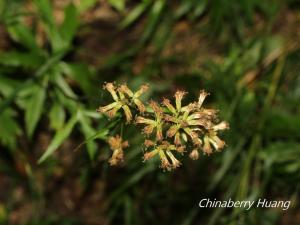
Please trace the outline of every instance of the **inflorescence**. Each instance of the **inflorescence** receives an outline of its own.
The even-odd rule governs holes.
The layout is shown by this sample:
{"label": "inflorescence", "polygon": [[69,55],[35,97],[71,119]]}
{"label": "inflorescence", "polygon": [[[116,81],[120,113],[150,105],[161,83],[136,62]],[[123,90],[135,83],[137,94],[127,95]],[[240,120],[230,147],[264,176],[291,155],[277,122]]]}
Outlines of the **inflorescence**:
{"label": "inflorescence", "polygon": [[[148,89],[149,85],[142,85],[138,91],[134,92],[125,84],[117,86],[112,83],[106,83],[104,87],[111,95],[114,101],[106,106],[99,107],[97,111],[106,114],[109,118],[114,118],[119,110],[125,117],[127,123],[143,124],[143,132],[146,137],[144,144],[145,148],[144,157],[144,162],[154,157],[159,156],[161,163],[161,168],[168,170],[174,169],[180,166],[181,162],[176,157],[176,155],[188,152],[190,158],[194,160],[198,159],[201,152],[210,156],[214,149],[218,151],[222,150],[226,143],[218,137],[218,132],[229,128],[229,124],[225,121],[219,122],[218,115],[218,111],[214,109],[207,109],[202,106],[205,99],[209,94],[202,90],[199,95],[198,101],[183,105],[182,100],[187,93],[182,91],[177,91],[174,96],[176,104],[172,104],[171,100],[164,98],[161,104],[152,100],[146,105],[140,98]],[[123,140],[118,134],[117,136],[108,138],[108,142],[113,152],[112,156],[109,161],[111,165],[116,165],[123,161],[123,149],[128,147],[128,142]]]}

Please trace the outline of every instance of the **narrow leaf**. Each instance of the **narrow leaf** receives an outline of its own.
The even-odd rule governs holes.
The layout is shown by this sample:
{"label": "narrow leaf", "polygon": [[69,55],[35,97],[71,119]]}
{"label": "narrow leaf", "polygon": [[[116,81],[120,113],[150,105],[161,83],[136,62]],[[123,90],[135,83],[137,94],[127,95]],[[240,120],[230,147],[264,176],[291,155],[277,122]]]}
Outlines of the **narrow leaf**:
{"label": "narrow leaf", "polygon": [[132,10],[131,11],[120,24],[120,28],[123,29],[135,22],[145,11],[152,1],[148,0],[146,0],[139,4]]}
{"label": "narrow leaf", "polygon": [[30,30],[29,28],[24,25],[19,23],[20,24],[13,25],[8,27],[8,30],[12,38],[16,41],[20,43],[24,46],[29,50],[35,51],[39,49],[36,43],[35,38],[33,34]]}
{"label": "narrow leaf", "polygon": [[73,128],[77,122],[78,121],[77,114],[75,115],[73,115],[63,128],[58,131],[57,132],[54,137],[50,144],[43,155],[42,155],[38,161],[39,164],[43,162],[51,155],[52,155],[63,142],[71,133],[73,129]]}
{"label": "narrow leaf", "polygon": [[45,91],[46,90],[42,87],[37,86],[37,88],[33,89],[33,93],[31,97],[27,103],[25,107],[25,119],[26,131],[29,137],[32,137],[32,135],[41,116],[46,95]]}
{"label": "narrow leaf", "polygon": [[59,103],[54,103],[51,109],[49,114],[50,126],[53,129],[57,130],[61,129],[65,121],[65,111],[62,105],[58,104]]}
{"label": "narrow leaf", "polygon": [[6,109],[6,110],[1,113],[0,114],[0,141],[3,145],[7,146],[12,149],[15,149],[17,143],[16,139],[18,134],[20,134],[21,130],[17,122],[13,117],[15,113],[14,112],[14,111],[9,108]]}
{"label": "narrow leaf", "polygon": [[88,140],[91,136],[95,134],[96,131],[90,125],[90,118],[86,117],[85,117],[80,121],[81,129],[82,131],[86,140],[86,145],[90,159],[93,160],[95,157],[97,151],[97,147],[96,143],[92,140]]}
{"label": "narrow leaf", "polygon": [[74,37],[76,31],[79,24],[78,15],[76,7],[72,4],[69,4],[65,9],[64,17],[64,21],[59,30],[62,38],[67,46],[69,46]]}
{"label": "narrow leaf", "polygon": [[113,7],[119,11],[123,11],[125,8],[125,0],[108,0],[109,4]]}

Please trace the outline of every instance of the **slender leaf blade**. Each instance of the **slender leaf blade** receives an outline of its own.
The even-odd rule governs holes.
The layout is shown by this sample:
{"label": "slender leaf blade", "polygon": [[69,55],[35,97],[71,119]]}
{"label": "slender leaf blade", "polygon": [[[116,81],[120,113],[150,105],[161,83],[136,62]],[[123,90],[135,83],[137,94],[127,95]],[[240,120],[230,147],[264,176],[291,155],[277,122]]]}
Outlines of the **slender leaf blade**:
{"label": "slender leaf blade", "polygon": [[77,115],[78,114],[74,115],[73,115],[63,128],[58,131],[57,132],[45,152],[40,158],[38,161],[39,164],[45,161],[48,157],[54,153],[63,142],[71,133],[74,127],[78,120]]}
{"label": "slender leaf blade", "polygon": [[43,110],[44,102],[45,102],[46,94],[45,89],[42,87],[37,86],[37,88],[33,89],[33,94],[27,103],[25,107],[25,121],[26,131],[29,137],[32,137],[33,133],[40,118],[42,114]]}

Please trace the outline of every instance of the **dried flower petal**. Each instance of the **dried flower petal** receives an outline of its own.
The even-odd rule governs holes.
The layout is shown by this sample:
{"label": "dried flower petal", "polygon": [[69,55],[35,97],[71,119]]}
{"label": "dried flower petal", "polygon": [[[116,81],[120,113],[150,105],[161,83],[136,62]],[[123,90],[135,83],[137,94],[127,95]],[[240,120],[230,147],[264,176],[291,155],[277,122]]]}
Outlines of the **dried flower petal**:
{"label": "dried flower petal", "polygon": [[161,162],[161,168],[165,169],[169,171],[173,168],[166,156],[164,152],[165,151],[159,151],[159,154]]}
{"label": "dried flower petal", "polygon": [[215,125],[212,127],[214,131],[222,130],[229,129],[229,124],[225,121],[220,122],[219,124]]}
{"label": "dried flower petal", "polygon": [[115,91],[116,88],[115,87],[113,84],[114,83],[106,83],[103,88],[110,92],[110,93],[115,101],[118,101],[118,97]]}
{"label": "dried flower petal", "polygon": [[176,148],[176,150],[179,154],[180,153],[184,153],[185,149],[185,146],[183,145],[179,146]]}
{"label": "dried flower petal", "polygon": [[193,151],[189,154],[189,157],[193,160],[197,160],[199,157],[199,152],[197,148],[195,149],[191,150]]}
{"label": "dried flower petal", "polygon": [[108,140],[108,142],[112,151],[113,151],[112,157],[109,160],[110,165],[116,165],[122,162],[123,162],[124,157],[123,154],[123,148],[129,147],[128,146],[128,141],[125,141],[123,142],[121,137],[118,135],[114,136],[116,137],[110,137]]}
{"label": "dried flower petal", "polygon": [[148,125],[144,127],[143,130],[144,133],[149,136],[153,131],[154,130],[154,126],[152,125]]}
{"label": "dried flower petal", "polygon": [[128,87],[126,84],[122,84],[118,89],[119,92],[122,92],[126,94],[130,97],[133,97],[134,94],[133,93]]}
{"label": "dried flower petal", "polygon": [[174,114],[177,114],[176,110],[172,104],[171,104],[169,99],[164,98],[163,101],[163,105],[165,105],[170,112]]}
{"label": "dried flower petal", "polygon": [[203,149],[204,153],[208,154],[209,156],[212,152],[212,149],[210,144],[209,139],[206,135],[204,138],[204,144]]}
{"label": "dried flower petal", "polygon": [[144,161],[146,161],[152,158],[157,154],[158,154],[159,150],[157,149],[155,149],[149,152],[144,153]]}
{"label": "dried flower petal", "polygon": [[140,100],[136,98],[137,99],[133,99],[133,101],[138,108],[138,110],[142,113],[144,113],[146,109],[144,105]]}
{"label": "dried flower petal", "polygon": [[175,135],[174,142],[174,144],[178,146],[178,145],[182,145],[181,141],[180,134],[178,131]]}
{"label": "dried flower petal", "polygon": [[156,144],[152,141],[147,139],[144,141],[144,145],[147,147],[150,147],[155,145]]}
{"label": "dried flower petal", "polygon": [[210,143],[213,145],[216,150],[219,150],[224,148],[225,144],[226,143],[217,136],[218,135],[212,135],[214,136],[210,136],[209,139]]}
{"label": "dried flower petal", "polygon": [[198,102],[198,107],[201,108],[203,103],[205,99],[205,98],[210,94],[204,91],[205,90],[201,90],[199,95]]}
{"label": "dried flower petal", "polygon": [[186,93],[187,92],[181,91],[176,91],[175,96],[176,109],[179,111],[181,110],[181,103],[183,98]]}
{"label": "dried flower petal", "polygon": [[161,118],[162,118],[163,111],[161,107],[160,107],[158,103],[152,100],[149,102],[149,104],[150,106],[154,112],[156,116],[156,117]]}
{"label": "dried flower petal", "polygon": [[143,85],[141,85],[140,89],[136,92],[134,93],[134,97],[137,98],[139,97],[149,89],[149,85],[145,84]]}
{"label": "dried flower petal", "polygon": [[167,134],[168,137],[172,137],[176,134],[180,127],[179,125],[174,125],[172,126],[168,129]]}
{"label": "dried flower petal", "polygon": [[172,167],[175,168],[180,167],[181,164],[175,157],[172,153],[173,152],[167,151],[166,152],[166,153],[169,157],[171,160]]}

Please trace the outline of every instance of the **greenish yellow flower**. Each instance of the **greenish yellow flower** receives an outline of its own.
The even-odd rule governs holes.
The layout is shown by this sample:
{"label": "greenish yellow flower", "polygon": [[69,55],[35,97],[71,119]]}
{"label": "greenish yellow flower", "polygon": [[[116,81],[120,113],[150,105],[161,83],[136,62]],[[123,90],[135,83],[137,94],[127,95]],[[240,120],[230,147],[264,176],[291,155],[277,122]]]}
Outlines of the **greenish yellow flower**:
{"label": "greenish yellow flower", "polygon": [[138,91],[134,92],[131,91],[126,84],[124,84],[119,87],[119,89],[120,91],[127,94],[130,99],[138,108],[141,113],[144,113],[145,111],[145,107],[141,100],[138,98],[149,89],[149,86],[147,85],[142,85]]}
{"label": "greenish yellow flower", "polygon": [[176,108],[171,104],[169,99],[163,99],[163,103],[172,114],[165,115],[164,119],[172,124],[171,125],[167,132],[167,137],[174,137],[174,143],[177,145],[182,145],[181,139],[185,140],[185,134],[187,134],[195,145],[201,145],[201,140],[198,134],[194,131],[194,126],[198,126],[200,122],[203,123],[203,122],[190,116],[191,113],[196,109],[197,105],[196,103],[190,103],[189,105],[182,107],[182,102],[183,96],[187,93],[178,90],[175,94],[175,100]]}
{"label": "greenish yellow flower", "polygon": [[117,90],[113,83],[108,83],[104,85],[104,89],[105,89],[110,93],[113,98],[114,102],[109,104],[108,105],[103,107],[99,107],[98,110],[99,112],[104,113],[111,118],[114,117],[115,117],[116,113],[122,108],[124,112],[126,117],[126,121],[129,122],[132,120],[132,114],[128,105],[129,104],[128,99],[126,99],[123,93],[118,91]]}
{"label": "greenish yellow flower", "polygon": [[145,134],[149,136],[150,135],[152,134],[155,129],[156,131],[156,139],[158,140],[162,140],[163,138],[163,133],[162,135],[164,121],[163,118],[163,112],[162,108],[158,105],[158,103],[154,101],[150,101],[149,105],[153,111],[154,115],[154,118],[147,118],[140,116],[139,115],[136,119],[136,123],[140,124],[144,124],[146,125],[143,130]]}
{"label": "greenish yellow flower", "polygon": [[132,119],[132,113],[130,109],[130,106],[135,105],[138,107],[139,111],[143,113],[145,111],[145,107],[144,105],[139,98],[143,93],[147,91],[148,87],[147,85],[142,85],[138,91],[137,92],[133,92],[124,84],[119,87],[115,87],[113,83],[108,83],[104,85],[104,89],[105,89],[110,93],[113,98],[114,102],[107,105],[108,106],[100,107],[99,106],[98,111],[104,113],[111,118],[116,116],[116,113],[121,109],[123,109],[124,115],[125,113],[126,121],[129,123]]}
{"label": "greenish yellow flower", "polygon": [[204,153],[208,154],[208,155],[212,153],[212,149],[211,144],[214,148],[214,149],[218,151],[224,148],[225,144],[226,143],[217,136],[217,131],[222,130],[229,129],[229,124],[225,121],[223,121],[218,124],[214,125],[211,130],[210,129],[206,135],[205,133],[204,140],[204,144],[203,149]]}
{"label": "greenish yellow flower", "polygon": [[211,144],[215,150],[219,151],[224,148],[225,144],[226,143],[217,136],[217,132],[213,130],[210,130],[204,137],[204,142],[203,149],[204,153],[205,153],[209,155],[212,153],[212,149]]}
{"label": "greenish yellow flower", "polygon": [[[153,150],[150,151],[145,153],[144,156],[144,161],[146,161],[152,158],[157,155],[158,155],[161,161],[161,168],[165,169],[169,171],[176,168],[180,166],[181,164],[172,153],[177,151],[177,147],[176,146],[171,144],[167,141],[162,141],[161,143],[153,145],[152,144],[148,147],[153,147]],[[149,142],[153,143],[152,141]]]}

